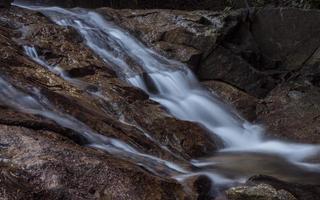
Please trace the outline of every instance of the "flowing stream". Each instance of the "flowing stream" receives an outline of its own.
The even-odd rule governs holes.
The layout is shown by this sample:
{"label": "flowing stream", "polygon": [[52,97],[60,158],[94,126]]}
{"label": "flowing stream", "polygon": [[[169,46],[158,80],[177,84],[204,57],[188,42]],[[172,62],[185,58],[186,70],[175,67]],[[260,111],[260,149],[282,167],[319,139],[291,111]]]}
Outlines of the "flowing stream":
{"label": "flowing stream", "polygon": [[[221,184],[231,184],[243,181],[251,175],[264,173],[293,180],[303,180],[307,182],[316,182],[320,176],[320,165],[307,163],[304,160],[320,153],[320,147],[316,145],[290,143],[266,138],[263,129],[259,125],[251,124],[240,117],[233,109],[226,105],[202,87],[193,74],[187,67],[180,63],[163,57],[145,46],[127,32],[93,11],[82,9],[67,10],[59,7],[46,7],[18,5],[25,8],[40,11],[60,26],[73,26],[83,37],[87,45],[107,63],[111,65],[121,78],[132,85],[141,89],[148,93],[151,99],[159,103],[173,116],[179,119],[195,122],[208,130],[214,136],[221,138],[225,146],[217,155],[207,158],[201,158],[190,161],[190,166],[196,167],[196,170],[186,169],[178,164],[163,160],[142,153],[121,141],[104,137],[88,128],[81,122],[64,114],[54,112],[49,103],[41,104],[33,98],[19,92],[3,79],[0,79],[1,98],[17,99],[13,95],[22,95],[26,101],[20,102],[13,101],[11,106],[27,112],[39,114],[55,121],[60,125],[82,133],[90,142],[90,146],[129,157],[133,157],[135,162],[141,163],[145,161],[146,168],[152,171],[152,166],[156,164],[163,165],[176,173],[171,177],[181,181],[191,176],[206,175],[216,183]],[[52,67],[39,57],[34,48],[25,46],[26,54],[53,73],[54,73],[76,85],[80,82],[72,80],[64,74],[62,70],[57,66]]]}

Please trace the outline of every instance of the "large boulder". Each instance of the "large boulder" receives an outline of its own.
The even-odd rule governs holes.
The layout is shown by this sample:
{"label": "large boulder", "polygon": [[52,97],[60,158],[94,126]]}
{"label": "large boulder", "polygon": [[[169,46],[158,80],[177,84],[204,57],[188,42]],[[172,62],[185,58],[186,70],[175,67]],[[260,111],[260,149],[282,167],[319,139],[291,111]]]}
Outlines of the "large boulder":
{"label": "large boulder", "polygon": [[283,181],[270,176],[261,175],[257,175],[248,179],[248,180],[243,186],[233,187],[226,191],[226,195],[229,200],[318,200],[320,193],[320,185],[318,184],[311,185],[309,184],[288,182]]}
{"label": "large boulder", "polygon": [[229,189],[226,193],[228,198],[228,200],[297,200],[292,194],[284,190],[277,190],[271,186],[266,184],[259,184],[255,186],[241,186]]}
{"label": "large boulder", "polygon": [[284,190],[292,194],[296,199],[301,200],[316,200],[319,198],[320,194],[320,187],[319,182],[316,183],[312,185],[308,184],[292,182],[289,182],[283,181],[273,177],[262,175],[258,175],[251,177],[247,182],[248,185],[267,184],[273,187],[277,190]]}
{"label": "large boulder", "polygon": [[320,99],[320,88],[304,82],[292,82],[280,85],[270,92],[270,94],[258,106],[258,118],[268,129],[272,133],[279,137],[288,138],[299,142],[318,143],[320,142],[320,109],[319,105]]}

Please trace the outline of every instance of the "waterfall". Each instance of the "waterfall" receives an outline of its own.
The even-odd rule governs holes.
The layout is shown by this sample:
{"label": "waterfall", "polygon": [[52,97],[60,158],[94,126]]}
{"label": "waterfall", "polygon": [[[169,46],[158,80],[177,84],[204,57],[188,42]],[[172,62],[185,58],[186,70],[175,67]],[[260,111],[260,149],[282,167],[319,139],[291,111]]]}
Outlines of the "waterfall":
{"label": "waterfall", "polygon": [[[295,164],[309,169],[320,170],[318,165],[303,163],[304,159],[315,155],[320,152],[319,145],[298,144],[266,139],[264,135],[264,129],[258,125],[252,124],[241,118],[233,108],[227,106],[216,97],[202,87],[190,69],[181,63],[166,58],[158,54],[141,43],[127,32],[98,14],[92,11],[81,9],[68,10],[56,7],[36,7],[18,5],[25,8],[40,11],[60,26],[71,26],[77,30],[85,40],[86,45],[90,48],[115,70],[121,78],[133,86],[137,87],[149,94],[150,98],[160,104],[173,116],[179,119],[197,123],[208,130],[212,135],[220,137],[226,146],[219,152],[226,153],[250,153],[254,152],[279,156],[283,159]],[[41,114],[50,119],[62,118],[56,122],[65,128],[64,121],[72,127],[81,125],[80,132],[91,133],[85,136],[90,138],[90,146],[111,152],[110,147],[126,157],[132,156],[138,165],[142,165],[149,170],[154,171],[152,167],[155,163],[162,165],[175,172],[174,179],[181,181],[191,176],[206,175],[212,178],[216,184],[230,184],[243,179],[243,177],[231,180],[213,170],[206,167],[215,163],[209,160],[193,160],[189,164],[198,170],[192,170],[186,169],[179,164],[167,161],[142,153],[121,141],[103,137],[99,134],[89,129],[82,123],[73,118],[60,114],[51,115],[53,111],[37,104],[31,104],[31,108],[35,105],[37,109],[30,109],[29,104],[19,102],[11,106],[20,108],[36,114]],[[66,76],[58,66],[51,66],[41,59],[33,47],[25,47],[26,53],[35,61],[57,75],[71,82],[78,81]],[[0,78],[0,88],[7,84]]]}
{"label": "waterfall", "polygon": [[[225,148],[220,151],[231,151],[254,152],[271,153],[280,155],[293,161],[298,161],[310,156],[315,155],[319,150],[319,146],[287,143],[274,140],[267,140],[263,138],[264,130],[259,126],[248,122],[240,118],[232,108],[226,106],[217,98],[212,95],[206,90],[202,88],[190,69],[182,64],[164,57],[158,54],[144,45],[128,33],[111,22],[106,20],[101,16],[94,12],[81,9],[71,11],[57,7],[27,7],[30,9],[41,11],[57,24],[63,26],[71,26],[77,30],[83,37],[90,48],[106,62],[110,64],[119,75],[134,86],[140,88],[150,95],[151,99],[158,102],[164,107],[174,116],[179,119],[195,122],[208,129],[211,133],[219,136],[225,144]],[[132,65],[139,66],[139,70],[129,67]]]}

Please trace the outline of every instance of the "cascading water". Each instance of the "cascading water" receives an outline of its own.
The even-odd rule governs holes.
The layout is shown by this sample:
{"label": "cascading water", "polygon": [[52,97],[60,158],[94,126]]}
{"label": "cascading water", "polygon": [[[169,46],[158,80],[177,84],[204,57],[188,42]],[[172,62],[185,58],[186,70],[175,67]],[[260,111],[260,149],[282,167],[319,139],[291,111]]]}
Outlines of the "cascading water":
{"label": "cascading water", "polygon": [[[180,63],[164,58],[146,47],[123,30],[111,22],[107,21],[102,17],[96,13],[82,9],[77,9],[71,11],[56,7],[39,7],[25,6],[26,8],[40,11],[49,17],[57,24],[63,26],[73,26],[84,37],[87,45],[106,62],[113,66],[118,75],[134,86],[140,88],[150,95],[151,99],[158,102],[170,112],[174,116],[180,119],[191,121],[198,123],[207,129],[213,134],[218,135],[225,144],[225,148],[220,152],[244,153],[242,152],[251,153],[257,152],[268,155],[271,154],[284,158],[293,163],[315,170],[320,170],[320,166],[302,163],[303,160],[316,154],[320,151],[320,147],[315,145],[311,145],[287,143],[274,140],[268,140],[264,138],[263,130],[260,126],[249,123],[237,115],[235,111],[225,105],[207,91],[202,88],[190,70]],[[215,174],[213,169],[209,170],[206,166],[215,165],[216,163],[210,159],[203,160],[193,160],[190,164],[198,168],[195,172],[186,170],[172,163],[143,154],[139,153],[134,149],[134,155],[159,161],[159,164],[164,164],[179,172],[174,178],[178,180],[182,180],[188,177],[203,174],[209,176],[216,182],[223,184],[232,182],[231,180]],[[99,142],[93,142],[91,146],[103,149],[106,148]],[[40,64],[46,66],[44,61],[35,59]],[[58,75],[63,76],[65,74],[52,71]],[[38,57],[30,53],[29,56],[36,58]],[[26,49],[27,53],[31,49]],[[242,177],[237,176],[238,179]]]}
{"label": "cascading water", "polygon": [[[112,23],[107,21],[95,12],[80,10],[71,11],[56,7],[30,7],[28,8],[39,10],[52,19],[53,21],[62,26],[71,26],[77,29],[85,39],[88,46],[107,62],[112,64],[117,72],[133,85],[140,88],[149,94],[152,99],[158,102],[162,105],[174,116],[180,119],[196,122],[202,125],[212,132],[212,134],[216,134],[225,142],[226,148],[222,151],[254,151],[281,154],[294,160],[299,160],[312,155],[318,152],[319,147],[311,145],[306,145],[290,144],[277,141],[268,141],[263,138],[263,129],[259,126],[251,124],[243,120],[236,115],[234,111],[227,107],[207,91],[202,88],[190,70],[181,64],[163,57],[146,47],[127,33]],[[138,65],[143,72],[142,74],[129,67],[132,65]],[[131,60],[129,64],[127,60]]]}
{"label": "cascading water", "polygon": [[146,154],[140,152],[131,146],[122,141],[104,136],[94,131],[82,122],[67,114],[62,113],[58,111],[51,105],[49,101],[40,94],[40,92],[35,89],[31,91],[32,95],[27,94],[18,90],[6,80],[0,77],[0,105],[5,105],[22,112],[42,116],[55,122],[62,127],[67,128],[78,134],[78,136],[86,145],[103,150],[115,155],[131,160],[136,163],[143,163],[142,166],[156,174],[160,173],[152,167],[159,165],[163,166],[167,172],[170,172],[176,175],[190,173],[188,170],[177,164]]}

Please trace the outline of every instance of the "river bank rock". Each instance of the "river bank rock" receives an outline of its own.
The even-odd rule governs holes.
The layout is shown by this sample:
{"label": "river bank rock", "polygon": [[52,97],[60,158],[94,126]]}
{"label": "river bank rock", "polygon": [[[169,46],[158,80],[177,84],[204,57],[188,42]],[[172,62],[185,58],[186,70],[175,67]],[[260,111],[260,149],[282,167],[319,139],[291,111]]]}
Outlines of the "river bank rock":
{"label": "river bank rock", "polygon": [[264,200],[317,200],[319,196],[320,190],[320,185],[311,185],[300,183],[291,183],[282,181],[277,179],[273,177],[261,175],[251,177],[244,186],[240,186],[232,188],[226,191],[226,195],[229,200],[257,200],[255,199]]}
{"label": "river bank rock", "polygon": [[271,186],[266,184],[259,184],[255,186],[242,186],[234,188],[229,189],[226,193],[227,193],[228,200],[297,200],[293,195],[288,192],[284,190],[277,190]]}
{"label": "river bank rock", "polygon": [[320,97],[320,88],[304,82],[290,82],[292,83],[283,84],[271,91],[267,98],[264,99],[261,104],[258,105],[258,113],[257,113],[259,121],[264,123],[267,127],[269,131],[279,137],[286,138],[299,142],[314,143],[318,144],[320,141],[320,131],[319,127],[320,121],[320,111],[319,107]]}
{"label": "river bank rock", "polygon": [[316,200],[319,198],[320,192],[320,185],[318,184],[311,185],[302,183],[292,183],[283,181],[273,177],[261,175],[251,177],[248,181],[247,184],[260,184],[262,183],[270,185],[276,189],[277,190],[284,190],[292,194],[296,199],[300,200]]}

